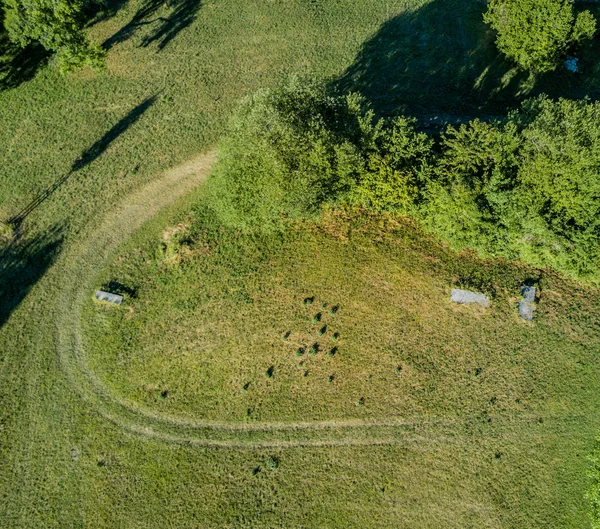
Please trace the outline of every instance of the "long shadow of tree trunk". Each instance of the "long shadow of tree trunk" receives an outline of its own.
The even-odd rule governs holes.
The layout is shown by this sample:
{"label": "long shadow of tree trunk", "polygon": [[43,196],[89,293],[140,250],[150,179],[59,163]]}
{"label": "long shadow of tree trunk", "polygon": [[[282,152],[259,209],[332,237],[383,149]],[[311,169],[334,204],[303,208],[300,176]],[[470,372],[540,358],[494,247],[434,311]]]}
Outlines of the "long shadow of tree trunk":
{"label": "long shadow of tree trunk", "polygon": [[25,219],[70,179],[73,174],[91,163],[104,153],[111,143],[127,130],[131,126],[138,121],[148,108],[154,104],[156,97],[155,95],[144,100],[130,111],[117,123],[98,140],[87,149],[82,154],[73,164],[70,171],[52,184],[10,218],[7,222],[18,236],[20,232],[21,225]]}
{"label": "long shadow of tree trunk", "polygon": [[57,256],[62,244],[62,230],[59,226],[55,226],[45,234],[34,237],[25,242],[19,241],[0,247],[0,328],[2,327],[10,315],[18,306],[31,289],[45,273]]}

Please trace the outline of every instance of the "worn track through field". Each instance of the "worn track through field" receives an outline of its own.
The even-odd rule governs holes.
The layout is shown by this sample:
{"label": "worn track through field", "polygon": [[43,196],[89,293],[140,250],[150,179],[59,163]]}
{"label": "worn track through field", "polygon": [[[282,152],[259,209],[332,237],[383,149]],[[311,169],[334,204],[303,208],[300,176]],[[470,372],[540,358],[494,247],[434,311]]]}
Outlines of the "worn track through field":
{"label": "worn track through field", "polygon": [[[122,243],[162,209],[189,193],[206,179],[216,158],[216,152],[212,151],[201,155],[186,164],[166,172],[163,176],[130,195],[93,230],[71,248],[63,262],[67,263],[61,275],[64,279],[64,288],[57,302],[66,309],[61,312],[57,324],[59,357],[63,371],[73,389],[105,418],[134,434],[169,442],[208,446],[261,448],[266,447],[373,445],[421,442],[439,442],[452,427],[466,420],[428,420],[406,421],[399,417],[391,417],[378,420],[350,420],[330,421],[241,423],[193,420],[159,414],[151,410],[139,408],[110,391],[89,367],[81,339],[80,316],[83,303],[93,294],[93,277],[108,263]],[[533,422],[538,416],[520,416],[516,421]]]}

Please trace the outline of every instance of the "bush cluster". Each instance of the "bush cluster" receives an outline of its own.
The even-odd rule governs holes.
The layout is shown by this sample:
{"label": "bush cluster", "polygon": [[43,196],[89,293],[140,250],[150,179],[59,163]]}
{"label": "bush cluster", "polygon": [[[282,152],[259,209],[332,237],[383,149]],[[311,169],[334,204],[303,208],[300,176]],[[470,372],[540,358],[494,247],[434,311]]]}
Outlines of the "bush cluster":
{"label": "bush cluster", "polygon": [[380,209],[391,208],[408,212],[417,201],[427,170],[426,161],[431,150],[431,140],[424,134],[416,133],[414,120],[404,118],[388,121],[376,121],[365,100],[356,94],[333,96],[320,84],[294,77],[290,82],[274,90],[263,90],[245,99],[232,117],[228,133],[221,144],[218,162],[208,185],[209,196],[223,223],[242,229],[269,231],[279,229],[288,217],[306,217],[319,214],[323,204],[341,202],[371,205]]}
{"label": "bush cluster", "polygon": [[437,141],[417,130],[416,120],[404,117],[376,120],[366,101],[357,94],[335,95],[319,84],[297,78],[275,90],[261,92],[244,100],[232,120],[229,133],[224,139],[216,169],[209,182],[209,198],[224,223],[242,230],[272,231],[282,228],[289,218],[318,216],[323,205],[356,206],[411,216],[456,249],[472,248],[485,256],[502,256],[542,268],[550,266],[571,276],[599,281],[600,249],[600,104],[586,101],[553,100],[543,97],[530,100],[501,122],[486,123],[476,120],[456,128],[449,126]]}
{"label": "bush cluster", "polygon": [[488,9],[483,18],[496,32],[496,43],[499,50],[522,69],[538,74],[553,70],[564,57],[568,50],[584,41],[593,37],[596,29],[596,20],[588,10],[575,15],[572,0],[491,0],[488,5]]}

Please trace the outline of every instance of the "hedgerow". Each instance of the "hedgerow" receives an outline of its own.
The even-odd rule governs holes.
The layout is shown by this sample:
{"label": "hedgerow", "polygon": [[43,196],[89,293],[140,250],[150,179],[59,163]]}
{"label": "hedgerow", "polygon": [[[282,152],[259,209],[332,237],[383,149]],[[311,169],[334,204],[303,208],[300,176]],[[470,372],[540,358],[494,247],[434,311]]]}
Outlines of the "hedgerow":
{"label": "hedgerow", "polygon": [[270,231],[281,229],[289,218],[318,216],[323,205],[356,205],[378,211],[391,211],[412,217],[456,249],[472,248],[483,256],[500,256],[521,261],[540,268],[551,267],[576,278],[600,281],[600,104],[586,101],[551,100],[543,96],[529,101],[502,121],[487,123],[476,120],[457,128],[449,126],[437,142],[419,130],[413,118],[376,119],[366,100],[357,94],[332,94],[320,83],[295,78],[276,90],[263,91],[245,99],[232,119],[216,168],[209,182],[210,202],[224,223],[242,230]]}

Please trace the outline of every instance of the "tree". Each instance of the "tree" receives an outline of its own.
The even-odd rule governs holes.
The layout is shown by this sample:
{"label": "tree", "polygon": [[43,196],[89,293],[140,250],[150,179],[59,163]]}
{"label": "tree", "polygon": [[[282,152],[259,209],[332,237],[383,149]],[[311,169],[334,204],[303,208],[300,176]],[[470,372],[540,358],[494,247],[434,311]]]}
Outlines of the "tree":
{"label": "tree", "polygon": [[581,12],[575,17],[572,3],[568,0],[491,0],[483,20],[497,32],[496,42],[498,49],[521,68],[537,75],[555,69],[570,47],[592,37],[596,28],[596,23],[592,14],[588,11]]}
{"label": "tree", "polygon": [[600,281],[600,104],[586,101],[550,100],[544,96],[524,102],[521,110],[509,115],[505,122],[483,123],[476,120],[457,129],[449,128],[442,138],[442,151],[436,167],[436,176],[428,183],[427,199],[419,210],[426,226],[457,249],[473,248],[484,254],[518,259],[538,267],[550,266],[576,277]]}
{"label": "tree", "polygon": [[81,0],[5,0],[5,27],[11,41],[23,47],[34,41],[38,41],[44,48],[55,53],[55,61],[61,72],[66,73],[84,66],[100,67],[103,63],[104,51],[98,46],[91,45],[83,33],[81,15],[83,4]]}

